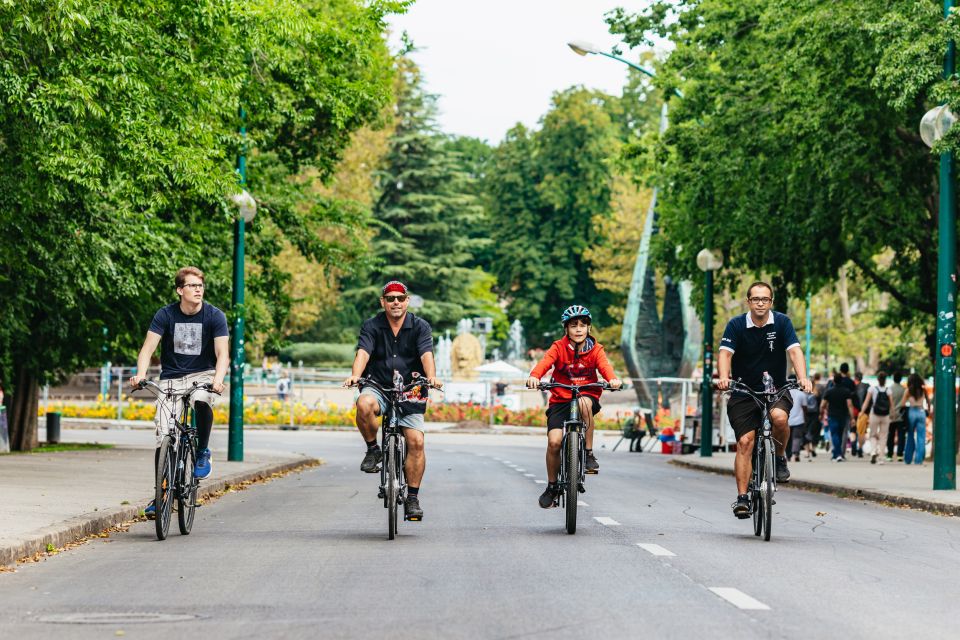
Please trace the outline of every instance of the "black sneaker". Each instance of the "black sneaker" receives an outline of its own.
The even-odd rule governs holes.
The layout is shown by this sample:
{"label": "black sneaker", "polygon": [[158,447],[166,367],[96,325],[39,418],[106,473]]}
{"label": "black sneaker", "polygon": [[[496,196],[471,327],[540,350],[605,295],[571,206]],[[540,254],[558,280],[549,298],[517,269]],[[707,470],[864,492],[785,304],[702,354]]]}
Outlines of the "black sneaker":
{"label": "black sneaker", "polygon": [[785,483],[789,481],[790,476],[790,472],[787,465],[787,461],[785,457],[778,456],[775,459],[776,481],[780,483]]}
{"label": "black sneaker", "polygon": [[732,505],[734,515],[739,519],[746,519],[750,517],[750,502],[748,494],[740,494]]}
{"label": "black sneaker", "polygon": [[554,507],[556,505],[556,501],[559,494],[559,488],[548,486],[544,491],[539,498],[539,503],[540,507],[546,509]]}
{"label": "black sneaker", "polygon": [[421,521],[423,517],[423,511],[421,507],[417,496],[408,496],[404,503],[404,508],[405,520],[410,521]]}
{"label": "black sneaker", "polygon": [[379,471],[379,464],[382,460],[383,456],[381,449],[378,447],[368,450],[364,457],[360,467],[361,471],[368,473],[374,473]]}
{"label": "black sneaker", "polygon": [[586,454],[585,465],[585,469],[587,474],[598,474],[599,470],[599,465],[592,451]]}

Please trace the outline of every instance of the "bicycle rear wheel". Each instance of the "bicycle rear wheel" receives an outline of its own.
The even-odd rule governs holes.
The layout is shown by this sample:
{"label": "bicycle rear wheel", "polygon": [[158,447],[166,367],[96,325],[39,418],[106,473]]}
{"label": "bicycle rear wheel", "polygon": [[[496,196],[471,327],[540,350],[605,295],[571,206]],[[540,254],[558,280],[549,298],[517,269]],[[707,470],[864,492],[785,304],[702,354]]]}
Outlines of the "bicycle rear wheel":
{"label": "bicycle rear wheel", "polygon": [[186,439],[180,442],[184,452],[180,462],[181,466],[177,469],[177,481],[176,485],[177,499],[178,525],[182,535],[189,535],[194,521],[198,482],[195,476],[195,449],[192,443]]}
{"label": "bicycle rear wheel", "polygon": [[769,541],[771,536],[772,514],[772,509],[774,490],[774,475],[775,471],[773,455],[773,449],[770,442],[765,444],[764,451],[764,463],[763,468],[764,472],[761,478],[761,493],[763,494],[764,514],[764,540]]}
{"label": "bicycle rear wheel", "polygon": [[398,501],[399,485],[397,470],[397,457],[396,436],[392,436],[388,438],[385,454],[386,456],[386,499],[388,515],[388,539],[393,541],[397,532]]}
{"label": "bicycle rear wheel", "polygon": [[575,534],[577,523],[578,491],[580,477],[579,470],[579,434],[575,432],[568,432],[565,442],[565,446],[563,464],[565,468],[566,481],[565,492],[566,528],[568,534]]}
{"label": "bicycle rear wheel", "polygon": [[753,456],[753,469],[750,488],[750,495],[754,530],[755,536],[759,536],[763,533],[764,513],[764,506],[760,489],[763,475],[763,470],[764,460],[762,454],[763,445],[762,440],[758,437],[755,442],[755,450]]}
{"label": "bicycle rear wheel", "polygon": [[167,537],[169,529],[174,495],[174,450],[172,437],[163,437],[160,449],[156,474],[155,497],[155,507],[156,511],[155,526],[158,540],[163,540]]}

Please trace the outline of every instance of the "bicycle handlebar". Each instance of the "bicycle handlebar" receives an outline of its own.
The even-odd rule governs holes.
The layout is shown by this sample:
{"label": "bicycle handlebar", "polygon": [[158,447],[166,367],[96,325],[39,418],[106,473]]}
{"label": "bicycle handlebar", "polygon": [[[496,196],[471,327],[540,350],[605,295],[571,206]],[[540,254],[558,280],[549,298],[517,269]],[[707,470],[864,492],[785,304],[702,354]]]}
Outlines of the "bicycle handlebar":
{"label": "bicycle handlebar", "polygon": [[202,383],[194,382],[192,387],[180,393],[175,393],[168,389],[165,389],[152,380],[146,379],[142,379],[135,388],[135,390],[140,390],[151,387],[161,394],[168,395],[179,395],[184,396],[189,395],[199,390],[208,391],[217,395],[221,395],[219,392],[215,391],[212,384],[208,383]]}
{"label": "bicycle handlebar", "polygon": [[[441,385],[434,385],[429,383],[427,378],[423,377],[419,377],[408,383],[403,385],[399,390],[402,394],[418,387],[425,387],[439,390],[443,389]],[[391,393],[399,391],[396,386],[387,387],[377,382],[373,379],[369,377],[365,377],[360,379],[354,384],[349,386],[353,386],[362,387],[368,385],[374,386],[385,393]]]}
{"label": "bicycle handlebar", "polygon": [[623,388],[614,389],[606,382],[596,382],[579,385],[571,385],[555,382],[540,382],[537,389],[544,390],[549,390],[555,388],[561,388],[573,391],[578,391],[587,388],[597,388],[612,391],[617,391]]}
{"label": "bicycle handlebar", "polygon": [[[725,392],[736,391],[744,393],[759,402],[774,404],[778,401],[793,389],[800,389],[799,384],[792,382],[788,382],[773,392],[759,392],[738,380],[730,380],[730,388]],[[719,390],[715,382],[712,388]]]}

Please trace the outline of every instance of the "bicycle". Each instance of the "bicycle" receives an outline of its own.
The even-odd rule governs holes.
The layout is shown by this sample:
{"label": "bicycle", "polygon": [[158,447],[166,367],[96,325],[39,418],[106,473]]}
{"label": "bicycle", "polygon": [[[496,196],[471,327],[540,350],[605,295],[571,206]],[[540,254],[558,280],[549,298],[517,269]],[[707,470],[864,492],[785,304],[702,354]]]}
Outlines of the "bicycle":
{"label": "bicycle", "polygon": [[[142,380],[136,389],[149,388],[158,400],[158,411],[165,409],[170,412],[174,428],[164,435],[161,442],[156,472],[155,499],[156,516],[155,523],[158,540],[165,540],[168,535],[174,498],[177,502],[178,525],[181,535],[190,535],[194,521],[199,481],[194,474],[198,450],[197,433],[190,417],[190,398],[196,392],[202,390],[216,393],[211,384],[196,384],[184,392],[176,393],[150,380]],[[178,414],[175,409],[178,402],[182,403],[182,409]]]}
{"label": "bicycle", "polygon": [[570,402],[570,413],[568,418],[563,424],[564,434],[561,445],[561,461],[558,477],[558,486],[559,492],[554,502],[554,506],[561,506],[561,501],[565,507],[566,529],[568,534],[575,535],[577,522],[578,493],[584,493],[586,444],[583,432],[585,425],[580,416],[579,400],[582,389],[595,388],[615,391],[607,383],[597,382],[580,385],[568,385],[555,382],[539,383],[538,388],[543,391],[559,388],[570,390],[573,396]]}
{"label": "bicycle", "polygon": [[776,491],[776,476],[774,459],[776,442],[772,434],[772,424],[770,418],[770,409],[792,389],[800,387],[795,383],[789,382],[778,390],[773,388],[772,379],[768,387],[771,391],[758,392],[737,380],[730,383],[730,390],[742,392],[753,399],[762,410],[763,417],[756,430],[752,460],[753,467],[748,492],[755,536],[763,536],[765,541],[770,541],[772,526],[772,507],[775,503],[773,496]]}
{"label": "bicycle", "polygon": [[[355,385],[361,388],[368,385],[378,388],[388,399],[389,405],[381,418],[381,449],[384,457],[380,468],[381,480],[378,495],[388,512],[388,540],[394,540],[398,531],[398,505],[404,501],[407,487],[404,472],[406,453],[405,441],[400,423],[399,406],[406,394],[420,387],[441,388],[430,385],[426,378],[415,376],[412,382],[404,384],[401,375],[395,371],[393,379],[394,387],[385,387],[369,377],[361,378]],[[409,521],[419,521],[421,517],[410,517]]]}

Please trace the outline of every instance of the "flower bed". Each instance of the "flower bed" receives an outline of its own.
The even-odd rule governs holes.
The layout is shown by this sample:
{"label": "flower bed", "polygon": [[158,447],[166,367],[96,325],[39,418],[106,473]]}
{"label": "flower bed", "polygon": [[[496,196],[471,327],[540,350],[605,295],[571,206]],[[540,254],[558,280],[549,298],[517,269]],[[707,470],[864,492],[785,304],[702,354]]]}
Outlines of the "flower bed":
{"label": "flower bed", "polygon": [[[333,404],[312,408],[300,403],[295,403],[292,408],[294,425],[338,426],[355,424],[355,406],[341,407]],[[471,403],[430,403],[424,418],[430,422],[447,422],[478,421],[491,424],[491,408]],[[267,401],[255,400],[244,405],[244,423],[250,425],[290,424],[291,405],[277,400]],[[117,418],[117,403],[98,402],[91,404],[81,405],[50,403],[49,411],[61,413],[65,418],[90,418],[110,420]],[[501,406],[493,407],[493,425],[545,426],[544,411],[542,407],[514,411]],[[133,401],[123,403],[122,419],[153,421],[155,412],[155,403]],[[214,408],[214,423],[225,424],[228,420],[228,405],[221,403]],[[620,429],[618,421],[604,418],[601,414],[595,423],[598,429]],[[45,415],[45,409],[40,406],[39,415]]]}

